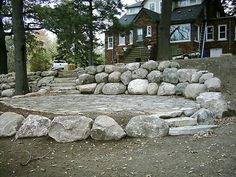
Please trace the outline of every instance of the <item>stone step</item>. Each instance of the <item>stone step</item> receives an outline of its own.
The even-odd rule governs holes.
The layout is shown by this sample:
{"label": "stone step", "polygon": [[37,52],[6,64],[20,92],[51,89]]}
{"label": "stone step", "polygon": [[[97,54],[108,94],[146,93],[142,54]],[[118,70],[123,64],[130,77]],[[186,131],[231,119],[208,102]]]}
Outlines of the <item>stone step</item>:
{"label": "stone step", "polygon": [[75,77],[79,76],[78,75],[76,71],[59,71],[58,73],[58,77],[61,78]]}
{"label": "stone step", "polygon": [[179,127],[188,126],[192,126],[197,125],[197,118],[185,117],[178,117],[176,118],[166,119],[164,120],[168,123],[169,127]]}
{"label": "stone step", "polygon": [[210,129],[215,128],[218,126],[216,125],[199,125],[195,126],[187,126],[174,128],[170,128],[169,131],[169,135],[173,136],[180,135],[191,135],[196,134],[200,132],[208,132]]}
{"label": "stone step", "polygon": [[76,83],[53,83],[48,85],[51,87],[72,87],[76,86]]}
{"label": "stone step", "polygon": [[65,87],[51,87],[51,90],[58,91],[63,91],[64,92],[72,90],[76,90],[76,87],[74,86],[69,86]]}
{"label": "stone step", "polygon": [[68,78],[54,78],[54,83],[75,83],[75,82],[77,78],[75,77],[70,77]]}

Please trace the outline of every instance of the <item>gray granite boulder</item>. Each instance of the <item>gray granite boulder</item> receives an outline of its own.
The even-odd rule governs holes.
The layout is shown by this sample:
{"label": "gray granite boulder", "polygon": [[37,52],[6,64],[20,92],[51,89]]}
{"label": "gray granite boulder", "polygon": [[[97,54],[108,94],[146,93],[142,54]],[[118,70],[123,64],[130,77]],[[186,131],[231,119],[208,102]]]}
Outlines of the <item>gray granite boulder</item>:
{"label": "gray granite boulder", "polygon": [[176,86],[172,84],[168,83],[162,82],[160,86],[159,85],[158,93],[156,93],[160,96],[168,96],[176,94],[175,93],[175,88]]}
{"label": "gray granite boulder", "polygon": [[202,93],[196,98],[197,102],[198,103],[202,106],[201,107],[208,109],[214,113],[216,117],[217,118],[221,118],[225,115],[224,114],[228,112],[228,106],[226,102],[222,93],[216,92],[204,92],[206,93]]}
{"label": "gray granite boulder", "polygon": [[205,84],[208,90],[208,91],[213,92],[222,90],[221,89],[221,80],[219,78],[215,77],[207,80],[206,80],[204,84]]}
{"label": "gray granite boulder", "polygon": [[42,77],[55,76],[57,76],[58,72],[56,71],[43,71],[41,74]]}
{"label": "gray granite boulder", "polygon": [[109,74],[115,71],[114,68],[116,67],[113,65],[105,65],[105,71],[108,75]]}
{"label": "gray granite boulder", "polygon": [[101,83],[99,84],[98,84],[94,92],[94,94],[102,94],[102,90],[104,85],[105,85],[105,83]]}
{"label": "gray granite boulder", "polygon": [[48,77],[44,77],[38,81],[37,86],[39,87],[46,86],[52,83],[53,82],[55,77],[54,76],[50,76]]}
{"label": "gray granite boulder", "polygon": [[187,85],[187,86],[184,91],[184,96],[187,98],[191,99],[195,99],[199,94],[207,91],[207,89],[205,85],[203,84],[191,84]]}
{"label": "gray granite boulder", "polygon": [[94,84],[90,84],[80,85],[76,87],[80,92],[82,94],[93,94],[96,88],[97,84],[98,83],[92,83]]}
{"label": "gray granite boulder", "polygon": [[97,73],[100,73],[105,71],[105,65],[101,65],[97,66],[96,70],[97,68]]}
{"label": "gray granite boulder", "polygon": [[191,78],[191,81],[189,82],[194,83],[198,83],[201,76],[204,74],[208,73],[208,71],[199,71],[195,73],[194,72]]}
{"label": "gray granite boulder", "polygon": [[6,89],[8,90],[3,90],[1,94],[2,97],[10,97],[14,96],[15,93],[15,89]]}
{"label": "gray granite boulder", "polygon": [[163,61],[159,63],[158,69],[159,71],[163,71],[167,68],[170,68],[171,66],[171,62],[169,61]]}
{"label": "gray granite boulder", "polygon": [[51,125],[49,132],[49,136],[54,139],[58,142],[64,142],[62,143],[71,142],[87,139],[90,135],[93,121],[92,119],[84,116],[58,116],[60,117],[55,117],[52,122]]}
{"label": "gray granite boulder", "polygon": [[163,81],[165,82],[177,84],[178,83],[178,79],[177,70],[178,72],[177,68],[166,68],[163,72]]}
{"label": "gray granite boulder", "polygon": [[161,120],[158,116],[152,115],[141,115],[143,116],[138,116],[131,118],[126,127],[125,130],[128,136],[133,137],[146,137],[153,138],[166,136],[168,135],[169,127],[167,123],[162,119]]}
{"label": "gray granite boulder", "polygon": [[101,73],[99,73],[95,75],[95,79],[97,83],[107,83],[108,81],[108,75],[110,75],[104,72]]}
{"label": "gray granite boulder", "polygon": [[104,85],[102,89],[102,93],[106,95],[115,95],[124,94],[126,90],[126,86],[120,83],[108,83]]}
{"label": "gray granite boulder", "polygon": [[148,80],[142,79],[136,79],[134,80],[133,80],[129,83],[128,88],[129,95],[130,94],[139,94],[143,95],[147,94],[147,88],[149,84]]}
{"label": "gray granite boulder", "polygon": [[179,82],[191,82],[192,76],[193,74],[197,72],[197,70],[195,69],[179,69],[177,73],[178,73],[178,76]]}
{"label": "gray granite boulder", "polygon": [[112,118],[104,115],[105,116],[98,116],[95,120],[91,130],[91,137],[96,140],[118,140],[125,136],[126,134],[119,124]]}
{"label": "gray granite boulder", "polygon": [[118,71],[118,72],[122,73],[126,71],[127,71],[127,70],[124,63],[116,63],[114,66],[114,71]]}
{"label": "gray granite boulder", "polygon": [[0,90],[12,89],[11,88],[11,87],[8,83],[4,83],[0,85]]}
{"label": "gray granite boulder", "polygon": [[197,121],[199,125],[213,125],[214,123],[215,117],[213,112],[207,109],[203,108],[202,108],[199,110],[190,117],[195,118],[197,118]]}
{"label": "gray granite boulder", "polygon": [[85,72],[88,74],[95,75],[97,73],[97,69],[96,66],[89,66],[85,68]]}
{"label": "gray granite boulder", "polygon": [[163,76],[161,72],[156,70],[157,71],[151,71],[147,76],[149,82],[152,83],[159,83],[163,80]]}
{"label": "gray granite boulder", "polygon": [[148,73],[148,71],[146,69],[140,68],[139,69],[132,71],[132,79],[143,79],[147,77]]}
{"label": "gray granite boulder", "polygon": [[16,133],[16,140],[17,138],[32,137],[38,137],[45,136],[48,134],[50,125],[51,124],[51,120],[46,117],[38,115],[30,115],[25,119],[23,120],[22,125]]}
{"label": "gray granite boulder", "polygon": [[178,62],[171,62],[170,65],[171,68],[178,68],[176,69],[180,68],[180,66]]}
{"label": "gray granite boulder", "polygon": [[139,69],[140,65],[141,64],[137,62],[135,63],[130,63],[126,64],[125,68],[128,70],[133,71]]}
{"label": "gray granite boulder", "polygon": [[158,85],[155,83],[149,83],[147,89],[148,96],[149,95],[156,95],[158,90]]}
{"label": "gray granite boulder", "polygon": [[151,60],[148,61],[141,65],[141,68],[143,68],[149,71],[149,72],[155,70],[157,70],[158,66],[158,62]]}
{"label": "gray granite boulder", "polygon": [[207,74],[203,74],[199,79],[199,83],[202,83],[202,85],[205,81],[214,77],[214,74],[212,73],[205,73]]}
{"label": "gray granite boulder", "polygon": [[178,83],[176,86],[175,91],[176,95],[183,96],[181,95],[185,95],[184,94],[185,89],[189,83],[187,82],[183,82],[185,83]]}
{"label": "gray granite boulder", "polygon": [[19,128],[21,124],[24,119],[24,117],[23,116],[16,113],[10,112],[6,112],[1,115],[0,116],[0,137],[4,137],[11,136],[15,135],[16,132]]}
{"label": "gray granite boulder", "polygon": [[108,82],[113,83],[119,83],[120,81],[121,72],[117,71],[112,72],[111,74],[109,74],[108,78]]}
{"label": "gray granite boulder", "polygon": [[124,85],[128,85],[131,81],[132,79],[132,75],[131,71],[127,71],[123,73],[122,73],[120,77],[121,81]]}
{"label": "gray granite boulder", "polygon": [[76,81],[77,86],[78,85],[81,85],[95,83],[95,77],[93,75],[87,74],[84,74],[80,75]]}

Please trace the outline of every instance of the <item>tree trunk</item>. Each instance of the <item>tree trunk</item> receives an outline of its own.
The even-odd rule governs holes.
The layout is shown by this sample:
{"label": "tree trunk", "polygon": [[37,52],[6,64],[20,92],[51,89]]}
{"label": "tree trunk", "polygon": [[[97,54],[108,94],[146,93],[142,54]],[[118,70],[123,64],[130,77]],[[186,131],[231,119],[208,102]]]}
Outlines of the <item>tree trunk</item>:
{"label": "tree trunk", "polygon": [[[7,53],[6,46],[5,35],[3,25],[3,14],[0,14],[0,74],[6,74],[8,73],[7,60]],[[1,12],[3,4],[3,0],[0,0],[0,12]]]}
{"label": "tree trunk", "polygon": [[88,57],[89,61],[89,65],[91,66],[94,65],[93,54],[94,42],[92,41],[94,41],[93,26],[93,9],[92,0],[89,0],[89,19],[90,17],[89,21],[90,20],[89,24],[90,22],[89,27],[89,54],[88,52],[89,59]]}
{"label": "tree trunk", "polygon": [[165,0],[163,1],[162,2],[161,19],[159,29],[159,33],[158,50],[158,59],[161,60],[170,60],[171,58],[170,40],[170,27],[171,23],[172,5],[172,0]]}
{"label": "tree trunk", "polygon": [[15,63],[16,91],[16,95],[20,95],[25,94],[29,92],[28,82],[27,80],[27,76],[26,59],[27,61],[26,52],[26,45],[25,32],[23,20],[23,0],[12,0],[12,13],[13,27],[14,37],[15,57]]}

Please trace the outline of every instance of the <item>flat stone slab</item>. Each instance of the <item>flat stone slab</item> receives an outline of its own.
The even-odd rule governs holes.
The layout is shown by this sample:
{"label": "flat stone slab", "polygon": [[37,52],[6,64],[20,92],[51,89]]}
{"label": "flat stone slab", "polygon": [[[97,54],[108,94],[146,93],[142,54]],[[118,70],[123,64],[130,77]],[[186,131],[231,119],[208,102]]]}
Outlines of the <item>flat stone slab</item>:
{"label": "flat stone slab", "polygon": [[169,130],[169,135],[190,135],[195,134],[201,132],[206,132],[213,128],[215,128],[218,126],[216,125],[200,125],[196,126],[187,126],[183,127],[171,128]]}
{"label": "flat stone slab", "polygon": [[81,95],[65,95],[51,96],[29,97],[19,97],[4,99],[1,100],[1,102],[7,105],[15,108],[19,108],[27,110],[43,112],[57,114],[67,114],[71,115],[75,114],[92,113],[100,113],[98,114],[107,113],[122,113],[153,114],[157,114],[165,112],[175,112],[176,110],[180,110],[184,112],[184,110],[194,109],[199,110],[199,105],[195,101],[186,99],[181,97],[158,96],[140,95]]}
{"label": "flat stone slab", "polygon": [[167,122],[170,127],[177,127],[188,126],[192,126],[197,125],[197,118],[185,117],[179,117],[177,118],[165,119],[166,123]]}

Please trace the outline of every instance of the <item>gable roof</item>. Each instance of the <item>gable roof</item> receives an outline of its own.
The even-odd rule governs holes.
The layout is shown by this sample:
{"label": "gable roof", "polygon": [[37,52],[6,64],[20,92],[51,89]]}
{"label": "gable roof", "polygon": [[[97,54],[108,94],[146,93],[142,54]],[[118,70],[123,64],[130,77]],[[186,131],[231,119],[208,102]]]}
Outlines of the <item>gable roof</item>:
{"label": "gable roof", "polygon": [[177,8],[173,10],[171,20],[176,22],[176,21],[193,20],[197,19],[203,10],[204,8],[204,4],[199,4],[201,5],[197,5],[189,6],[185,7]]}
{"label": "gable roof", "polygon": [[126,8],[131,8],[138,7],[142,7],[143,5],[143,1],[138,1],[140,2],[137,2],[133,4],[127,6]]}
{"label": "gable roof", "polygon": [[142,13],[146,13],[154,22],[156,22],[160,21],[160,14],[157,13],[148,9],[144,8],[142,8],[138,14],[136,16],[134,20],[134,21],[139,18],[139,17]]}
{"label": "gable roof", "polygon": [[122,16],[119,20],[119,22],[120,24],[125,26],[131,24],[135,18],[137,14],[130,15],[126,15],[126,14]]}

